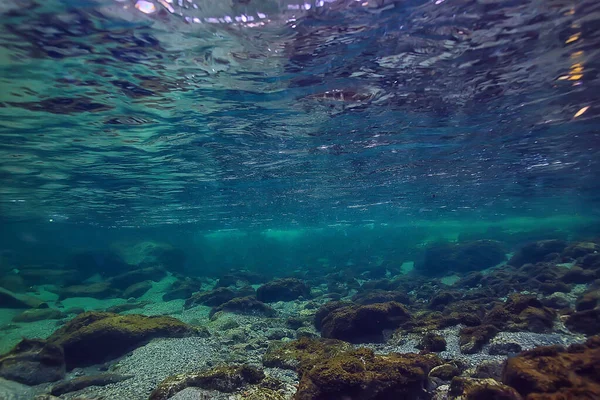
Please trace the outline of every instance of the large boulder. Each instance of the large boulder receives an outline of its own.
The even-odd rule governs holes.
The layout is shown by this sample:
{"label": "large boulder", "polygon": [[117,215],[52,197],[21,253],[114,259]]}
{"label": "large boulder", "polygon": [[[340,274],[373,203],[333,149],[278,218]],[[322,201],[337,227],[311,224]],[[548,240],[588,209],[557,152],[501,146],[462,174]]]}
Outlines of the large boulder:
{"label": "large boulder", "polygon": [[276,312],[273,308],[251,296],[235,298],[212,309],[209,314],[211,317],[220,312],[227,312],[248,315],[260,315],[270,317],[276,316]]}
{"label": "large boulder", "polygon": [[42,308],[38,309],[34,309],[26,310],[19,314],[13,317],[12,322],[32,322],[44,320],[56,319],[60,319],[65,318],[67,314],[59,310],[51,308]]}
{"label": "large boulder", "polygon": [[99,299],[113,298],[121,295],[120,291],[111,286],[110,281],[98,282],[68,286],[57,290],[57,294],[59,295],[59,300],[76,297],[87,297]]}
{"label": "large boulder", "polygon": [[88,366],[118,357],[154,338],[161,337],[180,337],[206,335],[206,330],[201,328],[188,325],[174,318],[163,316],[125,315],[103,312],[87,312],[77,316],[55,332],[48,338],[49,342],[60,346],[64,349],[66,364],[68,369]]}
{"label": "large boulder", "polygon": [[176,248],[169,244],[165,243],[150,241],[145,241],[132,244],[124,242],[113,244],[112,249],[129,264],[144,266],[158,266],[172,272],[177,272],[181,273],[185,272],[186,260],[185,253],[180,249]]}
{"label": "large boulder", "polygon": [[23,295],[14,293],[10,291],[0,287],[0,308],[15,308],[19,309],[34,308],[40,308],[49,307],[46,303],[32,296]]}
{"label": "large boulder", "polygon": [[99,274],[103,277],[108,277],[120,274],[130,270],[134,267],[127,263],[115,253],[103,251],[84,251],[71,256],[67,263],[67,269],[77,270],[83,279],[90,277],[95,274]]}
{"label": "large boulder", "polygon": [[478,240],[476,241],[461,243],[440,243],[432,245],[426,248],[423,260],[415,265],[416,271],[424,275],[431,276],[440,276],[448,274],[452,272],[463,273],[483,270],[494,266],[505,260],[506,254],[502,245],[498,242],[490,240]]}
{"label": "large boulder", "polygon": [[561,253],[567,246],[567,242],[560,240],[544,240],[527,244],[519,249],[509,260],[508,264],[516,267],[520,267],[525,264],[531,263],[532,264],[539,262],[545,261],[548,256],[555,253]]}
{"label": "large boulder", "polygon": [[166,271],[162,268],[155,266],[151,266],[147,267],[134,269],[115,276],[108,280],[113,288],[124,290],[134,284],[146,281],[159,281],[166,276]]}
{"label": "large boulder", "polygon": [[185,301],[184,308],[190,308],[199,305],[203,305],[207,306],[216,307],[221,305],[237,297],[238,297],[237,293],[233,290],[224,287],[220,287],[213,290],[209,291],[195,293]]}
{"label": "large boulder", "polygon": [[387,302],[361,306],[354,305],[337,308],[330,312],[322,321],[321,333],[323,337],[343,340],[353,343],[360,343],[373,341],[377,342],[381,342],[384,338],[383,334],[385,330],[392,330],[397,328],[403,323],[409,320],[411,317],[405,306],[396,302]]}
{"label": "large boulder", "polygon": [[38,339],[24,339],[10,351],[0,357],[0,376],[18,382],[29,385],[35,385],[47,382],[52,382],[64,378],[66,370],[63,349],[58,345]]}
{"label": "large boulder", "polygon": [[600,399],[600,337],[596,336],[591,338],[584,344],[575,344],[566,348],[562,346],[545,346],[526,351],[508,359],[505,364],[502,379],[504,383],[513,387],[526,399]]}
{"label": "large boulder", "polygon": [[256,293],[257,299],[267,303],[281,301],[291,301],[300,297],[309,298],[310,296],[310,288],[307,284],[296,278],[287,278],[283,279],[274,280],[263,285],[258,288]]}
{"label": "large boulder", "polygon": [[320,400],[343,399],[378,400],[396,399],[400,400],[417,399],[430,399],[430,394],[426,392],[428,372],[434,367],[443,363],[434,355],[401,354],[375,355],[372,350],[363,348],[339,354],[330,358],[317,361],[313,367],[301,376],[298,390],[294,398],[296,400]]}

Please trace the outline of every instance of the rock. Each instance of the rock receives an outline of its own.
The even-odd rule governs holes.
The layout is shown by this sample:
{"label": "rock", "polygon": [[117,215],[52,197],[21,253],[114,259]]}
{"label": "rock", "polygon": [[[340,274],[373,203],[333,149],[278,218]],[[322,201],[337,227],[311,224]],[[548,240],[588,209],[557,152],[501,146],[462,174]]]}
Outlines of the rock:
{"label": "rock", "polygon": [[490,355],[508,355],[520,353],[522,349],[520,344],[511,342],[506,343],[493,343],[490,345],[489,352]]}
{"label": "rock", "polygon": [[434,378],[438,378],[444,381],[450,381],[454,377],[460,375],[460,369],[454,364],[450,363],[446,363],[435,367],[431,369],[429,373],[429,377]]}
{"label": "rock", "polygon": [[595,308],[582,311],[578,311],[572,314],[566,319],[565,324],[571,331],[582,333],[588,335],[596,335],[600,334],[600,308]]}
{"label": "rock", "polygon": [[297,329],[295,335],[296,339],[305,338],[318,338],[319,334],[315,332],[310,328],[306,327],[302,327]]}
{"label": "rock", "polygon": [[22,308],[38,308],[49,307],[44,302],[32,296],[20,295],[0,287],[0,308],[15,308],[19,309]]}
{"label": "rock", "polygon": [[401,354],[375,355],[372,350],[363,348],[339,354],[328,359],[321,359],[309,370],[301,376],[298,390],[294,398],[296,400],[311,400],[350,399],[372,400],[379,399],[425,399],[430,397],[425,390],[428,372],[434,367],[441,364],[440,360],[432,355]]}
{"label": "rock", "polygon": [[18,274],[13,274],[5,275],[0,277],[0,287],[13,292],[22,293],[27,291],[29,285],[24,280],[20,273]]}
{"label": "rock", "polygon": [[503,366],[504,362],[495,360],[485,360],[478,364],[473,375],[474,378],[491,378],[500,381],[501,379]]}
{"label": "rock", "polygon": [[582,284],[586,284],[594,280],[597,276],[596,271],[584,269],[578,266],[574,266],[566,271],[563,275],[561,279],[566,283]]}
{"label": "rock", "polygon": [[453,292],[445,291],[441,291],[431,298],[428,307],[433,310],[444,310],[445,306],[455,301],[460,297],[457,293]]}
{"label": "rock", "polygon": [[336,309],[343,307],[350,306],[353,304],[351,302],[343,301],[333,301],[323,304],[317,311],[314,317],[314,325],[317,330],[321,330],[322,324],[323,319],[333,311]]}
{"label": "rock", "polygon": [[84,389],[91,386],[105,386],[109,384],[121,382],[131,378],[133,375],[123,375],[111,373],[103,373],[99,374],[79,377],[63,382],[61,382],[53,386],[50,393],[55,396],[60,396],[64,394]]}
{"label": "rock", "polygon": [[35,309],[27,310],[13,317],[12,322],[33,322],[42,320],[59,319],[66,318],[67,314],[55,309],[47,308],[42,309]]}
{"label": "rock", "polygon": [[111,287],[110,282],[106,281],[88,284],[74,285],[63,288],[58,291],[59,296],[59,300],[76,297],[89,297],[98,299],[102,299],[118,297],[120,293],[119,291]]}
{"label": "rock", "polygon": [[199,336],[207,334],[206,330],[188,325],[172,317],[161,316],[149,317],[141,315],[121,315],[103,312],[87,312],[79,315],[51,335],[48,340],[51,343],[62,346],[64,350],[67,368],[83,367],[99,363],[118,357],[156,337],[174,337]]}
{"label": "rock", "polygon": [[581,297],[577,299],[576,306],[576,311],[581,311],[590,310],[600,305],[600,290],[596,289],[594,290],[590,290],[584,293]]}
{"label": "rock", "polygon": [[71,256],[71,257],[67,262],[67,269],[77,270],[82,279],[86,279],[96,274],[106,277],[121,274],[132,269],[133,266],[124,262],[116,253],[105,251],[85,251]]}
{"label": "rock", "polygon": [[252,297],[244,297],[240,298],[235,298],[219,306],[212,309],[209,315],[212,316],[221,311],[243,314],[260,315],[271,317],[276,315],[276,311],[271,307]]}
{"label": "rock", "polygon": [[32,399],[37,400],[35,394],[37,392],[36,389],[26,385],[11,380],[7,380],[0,377],[0,399],[5,400],[30,400]]}
{"label": "rock", "polygon": [[245,365],[239,366],[222,366],[210,370],[197,373],[183,374],[175,375],[168,378],[161,382],[155,390],[150,395],[149,400],[167,400],[184,389],[190,387],[196,387],[230,393],[240,389],[249,384],[256,384],[263,380],[265,376],[263,371],[254,367]]}
{"label": "rock", "polygon": [[557,310],[566,309],[570,307],[570,301],[565,294],[561,293],[557,293],[549,297],[542,299],[542,304],[546,307],[552,308]]}
{"label": "rock", "polygon": [[506,256],[505,251],[499,242],[488,240],[479,240],[475,241],[462,243],[444,243],[432,245],[426,248],[423,261],[419,263],[415,264],[415,269],[420,273],[427,276],[441,276],[452,272],[465,273],[473,271],[480,271],[494,266],[505,260]]}
{"label": "rock", "polygon": [[126,303],[113,306],[109,307],[104,311],[111,313],[116,313],[118,314],[123,312],[141,308],[145,307],[147,304],[151,304],[151,303],[147,301],[142,301],[144,302],[134,303]]}
{"label": "rock", "polygon": [[77,315],[85,312],[85,309],[81,307],[72,307],[66,310],[65,311],[66,314],[73,314]]}
{"label": "rock", "polygon": [[516,390],[493,379],[489,378],[484,379],[463,377],[456,377],[452,379],[449,394],[449,399],[454,400],[522,400],[522,398]]}
{"label": "rock", "polygon": [[388,302],[362,306],[348,306],[336,309],[331,312],[323,319],[322,324],[321,333],[323,337],[344,340],[353,343],[360,343],[372,341],[383,342],[383,331],[397,328],[403,323],[411,318],[409,313],[406,308],[402,304],[395,302]]}
{"label": "rock", "polygon": [[362,305],[367,305],[371,304],[388,302],[393,301],[407,305],[410,304],[410,299],[408,295],[402,292],[396,291],[390,291],[377,289],[375,290],[359,293],[352,297],[352,302]]}
{"label": "rock", "polygon": [[441,352],[446,350],[446,341],[443,336],[433,333],[428,333],[423,336],[421,340],[417,346],[417,348],[423,350],[427,352]]}
{"label": "rock", "polygon": [[[185,273],[186,261],[185,253],[180,249],[178,249],[167,243],[156,242],[152,241],[142,241],[144,242],[132,243],[123,242],[113,244],[112,249],[129,264],[145,266],[156,266],[161,267],[168,271],[181,273]],[[149,279],[148,277],[141,280]]]}
{"label": "rock", "polygon": [[125,289],[122,295],[123,298],[138,298],[145,294],[149,290],[153,287],[151,281],[144,281],[133,284]]}
{"label": "rock", "polygon": [[561,346],[551,346],[539,347],[522,353],[507,360],[504,369],[502,379],[504,383],[513,387],[526,399],[595,399],[600,398],[600,377],[598,367],[600,363],[600,337],[596,336],[588,339],[585,344],[575,344],[565,348]]}
{"label": "rock", "polygon": [[287,278],[283,279],[277,279],[261,286],[257,290],[256,295],[257,299],[267,303],[281,301],[291,301],[300,297],[309,298],[310,296],[310,287],[306,284],[298,279],[294,278]]}
{"label": "rock", "polygon": [[460,330],[460,339],[459,341],[461,352],[465,354],[473,354],[477,352],[493,337],[500,331],[493,325],[481,325],[474,327],[467,327]]}
{"label": "rock", "polygon": [[301,338],[287,343],[275,342],[270,343],[263,357],[263,365],[267,367],[290,369],[298,372],[302,374],[310,369],[317,363],[335,356],[347,351],[352,350],[352,346],[346,342],[334,339],[312,338]]}
{"label": "rock", "polygon": [[596,271],[600,270],[600,253],[595,253],[593,254],[589,254],[585,256],[580,258],[577,262],[577,266],[587,270],[592,270]]}
{"label": "rock", "polygon": [[[158,282],[165,277],[167,273],[163,268],[155,266],[149,266],[151,267],[138,268],[115,276],[109,279],[111,286],[117,289],[124,290],[136,284],[152,281]],[[132,296],[136,298],[140,296]],[[129,295],[124,297],[130,297]]]}
{"label": "rock", "polygon": [[507,263],[515,267],[520,267],[525,264],[529,263],[534,264],[545,260],[546,256],[553,253],[560,253],[567,247],[567,243],[562,240],[545,240],[534,242],[524,246],[515,253]]}
{"label": "rock", "polygon": [[10,351],[0,357],[0,376],[21,383],[29,385],[33,385],[60,380],[65,377],[65,362],[63,350],[60,346],[40,339],[23,339]]}
{"label": "rock", "polygon": [[28,286],[43,285],[52,282],[52,284],[59,286],[72,285],[84,280],[80,272],[74,269],[64,269],[60,266],[55,266],[52,268],[21,268],[18,275],[25,281]]}
{"label": "rock", "polygon": [[250,271],[236,270],[231,272],[220,277],[216,287],[242,286],[258,284],[265,281],[265,277],[261,275]]}
{"label": "rock", "polygon": [[586,256],[586,255],[591,254],[600,253],[600,247],[597,243],[589,242],[577,242],[566,247],[562,253],[562,257],[567,257],[571,259],[575,259]]}
{"label": "rock", "polygon": [[190,308],[199,305],[203,305],[207,306],[216,307],[221,305],[237,297],[238,297],[237,293],[230,289],[222,287],[220,287],[210,291],[194,293],[190,298],[186,299],[184,306],[184,308]]}
{"label": "rock", "polygon": [[177,299],[186,299],[190,297],[201,288],[201,282],[195,279],[191,278],[185,279],[179,279],[172,284],[171,285],[166,293],[162,297],[163,301],[169,301]]}

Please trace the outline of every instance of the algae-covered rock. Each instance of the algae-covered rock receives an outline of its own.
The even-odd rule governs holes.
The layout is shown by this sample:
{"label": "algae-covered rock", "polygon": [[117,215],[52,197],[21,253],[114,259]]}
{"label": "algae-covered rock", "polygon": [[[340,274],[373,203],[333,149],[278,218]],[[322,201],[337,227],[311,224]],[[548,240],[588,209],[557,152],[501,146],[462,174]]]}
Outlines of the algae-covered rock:
{"label": "algae-covered rock", "polygon": [[580,311],[575,312],[566,319],[565,324],[571,331],[582,333],[588,335],[595,335],[600,334],[600,308],[591,309]]}
{"label": "algae-covered rock", "polygon": [[14,308],[21,309],[32,308],[46,308],[48,307],[46,303],[32,296],[23,295],[14,293],[10,291],[0,287],[0,308]]}
{"label": "algae-covered rock", "polygon": [[261,315],[271,317],[276,315],[276,311],[269,306],[253,297],[248,296],[248,297],[235,298],[219,306],[212,309],[210,313],[211,317],[219,312],[227,312],[254,315]]}
{"label": "algae-covered rock", "polygon": [[159,281],[167,275],[166,271],[162,268],[158,266],[149,266],[131,270],[110,278],[109,281],[112,287],[123,290],[135,284],[147,281]]}
{"label": "algae-covered rock", "polygon": [[431,332],[424,335],[421,339],[417,347],[418,348],[427,352],[440,352],[446,350],[446,341],[444,337],[438,334],[432,333]]}
{"label": "algae-covered rock", "polygon": [[410,298],[405,292],[376,289],[376,290],[367,291],[363,292],[357,294],[352,297],[352,301],[358,304],[365,305],[373,304],[378,303],[383,303],[393,301],[404,304],[410,304]]}
{"label": "algae-covered rock", "polygon": [[144,281],[133,284],[129,286],[123,291],[122,296],[124,298],[136,298],[140,297],[146,293],[146,292],[152,288],[151,281]]}
{"label": "algae-covered rock", "polygon": [[515,267],[520,267],[525,264],[529,263],[534,264],[538,262],[544,261],[547,256],[553,253],[560,253],[567,247],[567,243],[562,240],[542,240],[544,241],[539,241],[528,244],[520,248],[511,258],[507,263]]}
{"label": "algae-covered rock", "polygon": [[383,341],[383,331],[397,328],[404,322],[410,319],[410,315],[407,310],[402,304],[395,302],[388,302],[386,303],[379,303],[363,306],[348,306],[335,309],[331,312],[323,319],[321,332],[323,337],[344,340],[353,343],[358,343],[370,341]]}
{"label": "algae-covered rock", "polygon": [[111,286],[110,282],[106,281],[87,284],[74,285],[62,288],[58,291],[59,300],[75,297],[89,297],[99,299],[103,299],[116,297],[121,293]]}
{"label": "algae-covered rock", "polygon": [[306,338],[300,338],[300,339],[285,343],[279,342],[272,342],[269,346],[263,358],[263,365],[270,367],[274,367],[294,370],[302,373],[309,369],[319,361],[328,359],[334,356],[352,349],[352,346],[346,342],[334,339],[326,339],[320,338],[316,339]]}
{"label": "algae-covered rock", "polygon": [[124,381],[134,376],[130,375],[123,375],[111,373],[103,373],[99,374],[78,377],[54,385],[51,390],[51,395],[58,396],[71,392],[80,390],[92,386],[103,386]]}
{"label": "algae-covered rock", "polygon": [[600,399],[600,337],[596,336],[587,340],[586,344],[575,344],[566,348],[562,346],[551,346],[539,347],[522,353],[507,360],[504,369],[502,379],[504,383],[513,387],[526,399]]}
{"label": "algae-covered rock", "polygon": [[482,379],[478,378],[460,377],[454,377],[451,383],[449,393],[449,399],[454,400],[522,400],[521,395],[513,388],[490,378]]}
{"label": "algae-covered rock", "polygon": [[265,376],[262,370],[252,366],[246,365],[238,366],[220,366],[209,370],[196,373],[181,374],[172,376],[162,381],[154,391],[150,395],[149,400],[166,400],[187,387],[196,387],[228,393],[233,392],[249,384],[256,384],[263,380]]}
{"label": "algae-covered rock", "polygon": [[40,339],[24,339],[10,351],[0,357],[0,376],[12,380],[29,385],[33,385],[60,380],[65,376],[65,362],[63,350],[60,346]]}
{"label": "algae-covered rock", "polygon": [[266,303],[281,301],[291,301],[300,297],[309,298],[310,296],[310,288],[307,284],[296,278],[287,278],[281,279],[274,280],[263,285],[258,288],[256,294],[257,299]]}
{"label": "algae-covered rock", "polygon": [[369,349],[359,349],[340,354],[330,358],[319,361],[312,368],[302,375],[294,400],[320,400],[343,399],[379,400],[396,399],[400,400],[419,399],[426,399],[430,397],[425,388],[429,371],[434,367],[442,363],[440,359],[433,355],[402,354],[376,355]]}
{"label": "algae-covered rock", "polygon": [[81,367],[90,365],[118,357],[156,337],[182,337],[208,334],[205,329],[191,326],[171,317],[161,316],[125,315],[103,312],[87,312],[79,315],[51,335],[47,341],[63,347],[67,368]]}
{"label": "algae-covered rock", "polygon": [[461,352],[465,354],[472,354],[477,352],[493,337],[500,331],[493,325],[482,325],[474,327],[467,327],[460,330],[460,339],[459,341]]}
{"label": "algae-covered rock", "polygon": [[43,308],[39,309],[35,309],[27,310],[13,317],[12,322],[32,322],[44,320],[55,319],[62,319],[68,315],[59,310],[50,308]]}
{"label": "algae-covered rock", "polygon": [[203,305],[207,306],[216,307],[221,305],[237,297],[238,297],[237,293],[229,288],[220,287],[213,290],[209,291],[195,293],[185,301],[184,306],[185,308],[189,308],[193,307],[197,305]]}

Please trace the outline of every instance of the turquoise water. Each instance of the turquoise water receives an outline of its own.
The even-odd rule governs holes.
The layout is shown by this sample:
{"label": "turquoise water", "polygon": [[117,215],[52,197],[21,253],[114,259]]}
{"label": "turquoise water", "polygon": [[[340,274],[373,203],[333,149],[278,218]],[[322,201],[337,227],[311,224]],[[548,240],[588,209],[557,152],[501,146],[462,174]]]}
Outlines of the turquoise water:
{"label": "turquoise water", "polygon": [[[0,287],[14,298],[32,297],[63,314],[34,321],[18,321],[23,310],[6,300],[0,306],[0,354],[9,350],[23,338],[46,338],[77,315],[66,310],[100,311],[129,302],[139,305],[120,314],[169,315],[184,322],[208,327],[214,338],[214,305],[189,308],[183,304],[195,293],[210,291],[233,275],[232,289],[257,288],[276,278],[295,277],[311,286],[311,294],[275,307],[281,320],[294,315],[309,318],[334,295],[348,301],[376,281],[398,282],[407,276],[423,286],[393,288],[410,294],[413,314],[440,290],[472,272],[501,268],[526,245],[539,240],[598,243],[600,232],[599,42],[597,32],[600,8],[596,2],[478,1],[294,1],[104,0],[100,1],[6,1],[0,7]],[[502,257],[464,270],[452,265],[428,272],[427,252],[441,245],[462,245],[489,239],[501,247]],[[127,283],[149,282],[149,290],[138,296],[126,296],[131,285],[118,286],[120,275],[155,266],[165,274]],[[568,268],[583,263],[561,246],[553,258],[534,259]],[[597,277],[591,275],[568,286],[571,308]],[[524,292],[547,296],[538,286],[512,287],[494,298],[504,301],[510,293]],[[239,361],[256,362],[252,351],[237,356]],[[138,397],[147,398],[150,383],[144,381]],[[88,291],[93,284],[108,286],[101,293]],[[137,398],[116,390],[112,398]]]}

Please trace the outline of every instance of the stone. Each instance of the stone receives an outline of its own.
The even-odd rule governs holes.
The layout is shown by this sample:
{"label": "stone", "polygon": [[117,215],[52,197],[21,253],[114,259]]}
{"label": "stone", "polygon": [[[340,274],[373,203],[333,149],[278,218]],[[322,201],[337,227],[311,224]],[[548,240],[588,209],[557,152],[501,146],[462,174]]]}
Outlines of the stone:
{"label": "stone", "polygon": [[430,276],[442,276],[451,272],[464,273],[475,271],[480,271],[494,266],[504,261],[506,257],[506,253],[502,245],[498,242],[490,240],[476,240],[476,241],[457,243],[440,243],[432,245],[426,248],[423,261],[415,264],[415,270],[423,275]]}
{"label": "stone", "polygon": [[324,338],[331,338],[338,339],[354,343],[361,343],[373,341],[378,342],[382,342],[384,338],[383,334],[385,330],[392,330],[397,328],[403,323],[412,318],[404,305],[396,302],[388,302],[386,303],[379,303],[363,306],[348,306],[336,309],[331,312],[323,319],[322,324],[321,333]]}
{"label": "stone", "polygon": [[84,389],[91,386],[103,386],[124,381],[133,377],[132,375],[123,375],[112,373],[102,373],[100,374],[77,377],[54,385],[51,390],[51,394],[55,396],[60,396],[64,394]]}
{"label": "stone", "polygon": [[547,346],[535,348],[521,353],[507,360],[504,368],[502,380],[505,384],[512,386],[526,399],[600,399],[600,337],[596,336],[588,339],[585,344],[574,344],[566,348],[562,346]]}
{"label": "stone", "polygon": [[63,349],[58,345],[39,339],[23,339],[10,351],[0,357],[0,376],[21,383],[29,385],[35,385],[47,382],[52,382],[64,378],[66,370]]}
{"label": "stone", "polygon": [[34,308],[39,308],[48,307],[48,305],[42,301],[32,296],[28,296],[14,293],[10,291],[0,287],[0,308],[15,308],[19,309]]}
{"label": "stone", "polygon": [[323,319],[333,311],[337,309],[342,307],[351,306],[353,303],[346,301],[333,301],[326,303],[319,308],[315,314],[314,319],[314,325],[317,330],[321,330],[322,324]]}
{"label": "stone", "polygon": [[[148,281],[153,281],[158,282],[167,275],[166,271],[162,268],[157,266],[151,266],[149,267],[137,268],[112,277],[108,280],[113,288],[125,290],[135,284],[136,284]],[[139,297],[138,295],[133,297]]]}
{"label": "stone", "polygon": [[500,331],[493,325],[481,325],[474,327],[468,327],[460,329],[460,337],[459,341],[461,352],[465,354],[473,354],[481,350],[484,345]]}
{"label": "stone", "polygon": [[118,290],[114,289],[108,281],[103,281],[94,283],[69,286],[58,290],[59,300],[76,297],[89,297],[98,299],[102,299],[118,297],[120,293]]}
{"label": "stone", "polygon": [[138,298],[142,296],[149,290],[153,287],[151,281],[142,281],[144,282],[139,282],[131,285],[124,290],[122,296],[124,298]]}
{"label": "stone", "polygon": [[567,247],[567,243],[562,240],[542,240],[544,241],[539,241],[528,244],[520,248],[511,258],[507,263],[515,267],[520,267],[525,264],[529,263],[533,264],[544,261],[549,254],[556,253],[560,253]]}
{"label": "stone", "polygon": [[489,378],[484,379],[465,377],[454,377],[450,385],[449,396],[449,400],[522,400],[521,396],[516,390],[493,379]]}
{"label": "stone", "polygon": [[596,335],[600,334],[600,308],[595,308],[576,312],[575,312],[566,318],[565,325],[572,331],[589,335]]}
{"label": "stone", "polygon": [[50,308],[45,308],[41,309],[35,309],[27,310],[13,317],[12,322],[32,322],[44,320],[56,319],[60,319],[65,318],[67,314],[59,310]]}
{"label": "stone", "polygon": [[509,355],[516,354],[522,351],[521,345],[517,343],[509,342],[505,343],[493,343],[490,345],[489,352],[490,355],[504,355],[508,356]]}
{"label": "stone", "polygon": [[447,363],[435,367],[430,370],[429,375],[430,378],[438,378],[444,381],[450,381],[454,377],[460,375],[460,370],[455,364],[451,363]]}
{"label": "stone", "polygon": [[210,291],[202,292],[195,293],[185,301],[184,308],[190,308],[199,305],[203,305],[212,307],[216,307],[221,305],[237,297],[238,297],[237,293],[229,288],[220,287]]}
{"label": "stone", "polygon": [[187,278],[185,279],[179,279],[171,284],[171,285],[167,291],[162,297],[163,301],[169,301],[177,299],[186,299],[190,297],[199,290],[202,284],[198,280],[191,278]]}
{"label": "stone", "polygon": [[575,259],[586,256],[586,255],[600,253],[600,245],[596,243],[592,242],[576,242],[566,247],[562,253],[562,256],[567,257],[571,259]]}
{"label": "stone", "polygon": [[55,332],[48,338],[49,342],[60,346],[64,349],[66,365],[69,370],[76,367],[83,367],[107,361],[118,357],[154,338],[165,337],[205,336],[208,334],[205,328],[191,326],[171,317],[161,316],[125,315],[103,312],[87,312],[77,316]]}
{"label": "stone", "polygon": [[294,398],[296,400],[320,400],[343,399],[379,400],[388,399],[426,399],[430,397],[425,389],[429,370],[443,362],[433,355],[399,354],[375,355],[372,350],[363,348],[339,354],[328,359],[319,360],[313,367],[301,376],[298,390]]}
{"label": "stone", "polygon": [[407,305],[410,304],[410,299],[408,295],[402,292],[398,291],[392,291],[377,289],[375,290],[362,292],[357,294],[352,297],[352,302],[362,305],[366,305],[378,303],[382,303],[386,302],[393,301]]}
{"label": "stone", "polygon": [[278,279],[267,283],[259,287],[256,292],[256,296],[258,300],[267,303],[281,301],[290,301],[300,298],[298,297],[310,298],[310,287],[305,283],[295,278],[287,278],[283,279]]}
{"label": "stone", "polygon": [[263,366],[270,367],[288,369],[296,371],[302,374],[310,369],[317,363],[353,349],[351,345],[343,341],[334,339],[312,338],[304,338],[288,342],[271,342],[266,352],[263,357]]}
{"label": "stone", "polygon": [[209,314],[211,317],[221,311],[234,313],[254,315],[262,315],[272,317],[276,315],[276,311],[266,304],[252,297],[244,297],[240,298],[235,298],[219,306],[212,309]]}
{"label": "stone", "polygon": [[244,387],[249,384],[257,384],[265,378],[264,372],[260,369],[247,365],[239,366],[220,366],[210,370],[196,373],[182,374],[172,376],[162,381],[154,391],[150,395],[149,400],[167,400],[179,392],[189,387],[198,387],[204,389],[215,390],[227,393],[231,393]]}
{"label": "stone", "polygon": [[99,274],[103,277],[107,277],[121,274],[132,269],[133,266],[125,262],[115,253],[108,251],[86,251],[74,254],[73,254],[67,262],[67,269],[72,269],[77,271],[83,279],[87,279],[95,274]]}
{"label": "stone", "polygon": [[416,348],[423,350],[427,352],[441,352],[446,350],[446,341],[444,337],[438,334],[432,333],[426,333],[421,339]]}

